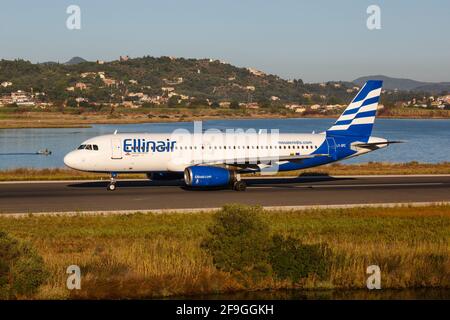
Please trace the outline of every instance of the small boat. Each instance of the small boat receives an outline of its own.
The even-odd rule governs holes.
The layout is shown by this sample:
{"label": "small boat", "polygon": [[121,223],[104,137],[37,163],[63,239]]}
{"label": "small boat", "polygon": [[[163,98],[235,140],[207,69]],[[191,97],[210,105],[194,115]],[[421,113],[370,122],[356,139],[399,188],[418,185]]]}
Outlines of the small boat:
{"label": "small boat", "polygon": [[52,154],[52,151],[47,149],[43,149],[36,152],[38,153],[35,154],[45,155],[47,156]]}

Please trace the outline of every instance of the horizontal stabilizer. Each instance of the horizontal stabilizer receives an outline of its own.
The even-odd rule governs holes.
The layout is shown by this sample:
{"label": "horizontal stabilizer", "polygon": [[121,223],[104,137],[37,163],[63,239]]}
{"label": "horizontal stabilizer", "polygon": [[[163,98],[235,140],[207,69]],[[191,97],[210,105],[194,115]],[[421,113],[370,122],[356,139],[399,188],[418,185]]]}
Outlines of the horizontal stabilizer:
{"label": "horizontal stabilizer", "polygon": [[380,142],[364,143],[361,143],[353,144],[353,146],[365,148],[375,147],[379,145],[386,145],[398,143],[404,143],[404,141],[384,141]]}

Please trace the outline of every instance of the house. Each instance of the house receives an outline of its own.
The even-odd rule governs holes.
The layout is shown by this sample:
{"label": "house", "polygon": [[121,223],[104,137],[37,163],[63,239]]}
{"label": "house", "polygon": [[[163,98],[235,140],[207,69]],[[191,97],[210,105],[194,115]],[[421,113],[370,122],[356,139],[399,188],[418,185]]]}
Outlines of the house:
{"label": "house", "polygon": [[182,77],[178,77],[178,78],[167,80],[169,79],[163,79],[164,82],[169,85],[175,85],[183,83],[183,79]]}
{"label": "house", "polygon": [[317,110],[321,108],[322,107],[318,104],[313,104],[315,105],[311,105],[310,108],[312,110]]}
{"label": "house", "polygon": [[252,74],[258,76],[262,76],[266,75],[265,73],[259,70],[252,68],[247,68],[248,71]]}
{"label": "house", "polygon": [[285,108],[290,109],[288,110],[292,110],[297,113],[303,113],[307,110],[306,109],[304,106],[296,104],[289,104],[285,105]]}
{"label": "house", "polygon": [[84,90],[87,89],[87,85],[85,83],[79,82],[75,84],[75,88],[80,90]]}
{"label": "house", "polygon": [[88,102],[88,99],[87,98],[79,97],[78,97],[74,100],[78,103],[84,102]]}
{"label": "house", "polygon": [[111,86],[116,85],[116,80],[107,78],[104,78],[102,79],[104,84],[108,86]]}
{"label": "house", "polygon": [[6,88],[6,87],[14,85],[12,84],[14,83],[7,81],[4,82],[3,83],[2,81],[1,86]]}
{"label": "house", "polygon": [[251,91],[255,91],[255,87],[253,86],[246,86],[245,89]]}
{"label": "house", "polygon": [[121,104],[125,107],[131,108],[134,109],[139,108],[139,106],[134,104],[132,101],[125,101]]}
{"label": "house", "polygon": [[87,89],[87,85],[85,83],[79,82],[75,84],[75,88],[80,90],[84,90]]}
{"label": "house", "polygon": [[447,95],[439,97],[438,96],[437,101],[444,103],[442,104],[450,104],[450,95]]}
{"label": "house", "polygon": [[66,90],[71,92],[75,91],[75,87],[71,86],[72,87],[67,87]]}
{"label": "house", "polygon": [[94,77],[98,74],[94,72],[85,72],[80,74],[81,78],[92,77]]}
{"label": "house", "polygon": [[136,80],[131,79],[130,81],[129,79],[129,83],[132,84],[137,85],[138,83],[138,81]]}
{"label": "house", "polygon": [[96,63],[100,65],[104,65],[102,64],[106,63],[102,60],[97,60]]}
{"label": "house", "polygon": [[138,92],[136,93],[130,93],[129,92],[128,97],[133,97],[144,98],[142,97],[147,96],[142,92]]}
{"label": "house", "polygon": [[276,96],[271,96],[270,99],[272,101],[276,101],[280,100],[280,98]]}
{"label": "house", "polygon": [[254,102],[250,103],[248,103],[244,104],[244,107],[248,109],[259,109],[259,107],[258,103]]}
{"label": "house", "polygon": [[13,102],[11,96],[12,95],[5,95],[0,97],[0,105],[5,105],[12,104]]}
{"label": "house", "polygon": [[161,90],[164,92],[171,92],[175,90],[175,88],[171,87],[161,87]]}
{"label": "house", "polygon": [[12,92],[10,96],[11,96],[12,103],[15,103],[20,106],[34,106],[35,104],[35,102],[34,102],[29,94],[21,90],[19,90],[15,92]]}
{"label": "house", "polygon": [[119,61],[124,62],[124,61],[128,61],[129,60],[129,56],[127,55],[123,56],[121,56],[119,57]]}

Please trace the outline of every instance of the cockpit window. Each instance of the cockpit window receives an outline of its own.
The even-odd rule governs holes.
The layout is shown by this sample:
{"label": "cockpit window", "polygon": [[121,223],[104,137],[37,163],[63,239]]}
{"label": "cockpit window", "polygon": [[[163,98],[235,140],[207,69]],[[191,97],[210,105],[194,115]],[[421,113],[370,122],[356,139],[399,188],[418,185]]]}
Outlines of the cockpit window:
{"label": "cockpit window", "polygon": [[99,150],[98,145],[83,144],[81,145],[76,149],[81,150],[83,149],[88,150],[93,150],[97,151]]}

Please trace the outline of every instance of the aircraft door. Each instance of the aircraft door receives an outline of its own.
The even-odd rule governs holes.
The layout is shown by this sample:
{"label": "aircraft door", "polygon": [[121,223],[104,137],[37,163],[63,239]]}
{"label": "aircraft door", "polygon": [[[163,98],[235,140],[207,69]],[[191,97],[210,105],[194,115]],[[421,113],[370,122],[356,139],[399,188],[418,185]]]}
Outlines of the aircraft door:
{"label": "aircraft door", "polygon": [[337,160],[337,150],[336,146],[335,139],[330,137],[327,137],[328,149],[328,154],[331,156],[333,160]]}
{"label": "aircraft door", "polygon": [[122,159],[122,154],[121,139],[115,138],[114,138],[111,140],[112,152],[111,158],[114,159]]}

